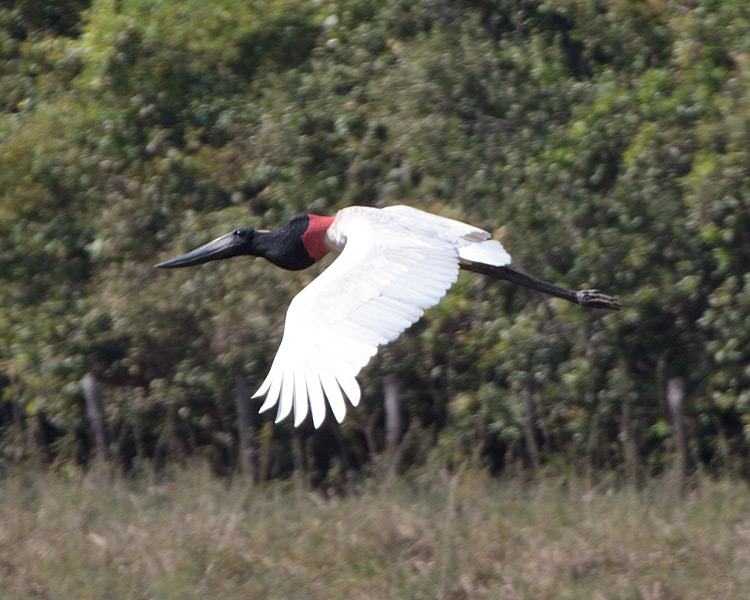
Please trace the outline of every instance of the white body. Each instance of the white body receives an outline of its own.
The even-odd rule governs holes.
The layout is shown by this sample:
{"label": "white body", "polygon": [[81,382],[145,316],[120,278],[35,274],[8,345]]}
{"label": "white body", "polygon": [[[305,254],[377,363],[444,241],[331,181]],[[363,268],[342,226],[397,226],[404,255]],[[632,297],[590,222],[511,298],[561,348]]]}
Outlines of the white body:
{"label": "white body", "polygon": [[326,247],[341,254],[329,267],[294,298],[288,309],[282,341],[268,376],[254,397],[266,395],[261,412],[278,404],[277,423],[294,409],[294,422],[297,427],[311,411],[315,428],[320,426],[326,414],[326,398],[336,419],[341,423],[346,413],[345,394],[355,407],[360,401],[360,389],[355,377],[376,352],[378,346],[388,343],[421,317],[425,309],[435,305],[456,280],[461,261],[500,266],[510,263],[510,257],[499,242],[490,239],[489,233],[470,225],[405,206],[395,206],[382,209],[356,206],[340,210],[325,237]]}

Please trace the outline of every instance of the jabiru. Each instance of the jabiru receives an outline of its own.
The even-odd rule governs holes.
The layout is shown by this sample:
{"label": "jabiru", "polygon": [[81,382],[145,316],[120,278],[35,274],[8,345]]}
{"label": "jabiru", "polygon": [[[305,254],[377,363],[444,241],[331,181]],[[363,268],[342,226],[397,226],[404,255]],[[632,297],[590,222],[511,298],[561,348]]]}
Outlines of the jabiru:
{"label": "jabiru", "polygon": [[376,352],[378,347],[392,341],[422,316],[424,310],[438,303],[463,269],[505,280],[588,307],[620,310],[620,301],[595,290],[571,291],[508,268],[511,259],[499,241],[490,239],[490,233],[470,225],[403,205],[384,208],[353,206],[338,211],[334,218],[309,214],[294,216],[287,224],[274,231],[239,228],[184,255],[158,264],[157,268],[180,268],[240,255],[259,256],[286,270],[306,269],[331,251],[341,253],[336,260],[293,299],[287,312],[282,340],[268,376],[253,397],[266,397],[259,411],[263,412],[278,404],[276,423],[294,411],[294,426],[300,425],[311,411],[314,427],[320,427],[326,415],[325,397],[338,423],[346,416],[345,395],[354,407],[360,402],[360,389],[355,377]]}

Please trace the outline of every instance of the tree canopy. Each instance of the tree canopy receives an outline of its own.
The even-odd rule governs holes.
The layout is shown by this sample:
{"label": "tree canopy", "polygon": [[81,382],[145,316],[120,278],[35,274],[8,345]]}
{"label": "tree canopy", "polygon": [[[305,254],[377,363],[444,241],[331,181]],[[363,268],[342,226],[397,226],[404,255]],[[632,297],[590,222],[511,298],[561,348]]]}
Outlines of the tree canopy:
{"label": "tree canopy", "polygon": [[0,3],[0,448],[8,461],[27,453],[29,435],[52,461],[88,461],[94,439],[83,408],[82,376],[96,375],[112,454],[125,465],[207,456],[220,469],[233,469],[238,458],[234,393],[238,376],[258,385],[271,363],[290,298],[318,272],[284,273],[259,260],[239,259],[175,273],[158,272],[152,265],[239,226],[274,228],[301,211],[328,215],[345,206],[407,204],[487,228],[500,238],[521,270],[568,287],[596,287],[621,297],[624,309],[616,315],[587,310],[464,273],[447,297],[362,371],[363,404],[340,426],[331,422],[319,433],[253,415],[263,477],[286,473],[296,463],[294,444],[319,474],[359,467],[383,447],[383,377],[397,375],[405,404],[405,460],[419,462],[436,452],[453,460],[469,456],[495,469],[532,457],[523,437],[533,408],[533,432],[542,464],[554,466],[565,456],[576,465],[656,472],[668,466],[673,446],[665,395],[671,377],[685,381],[691,462],[696,468],[747,469],[750,422],[750,8],[744,0],[669,2],[630,0],[477,0],[414,2],[395,0],[215,0],[68,0]]}

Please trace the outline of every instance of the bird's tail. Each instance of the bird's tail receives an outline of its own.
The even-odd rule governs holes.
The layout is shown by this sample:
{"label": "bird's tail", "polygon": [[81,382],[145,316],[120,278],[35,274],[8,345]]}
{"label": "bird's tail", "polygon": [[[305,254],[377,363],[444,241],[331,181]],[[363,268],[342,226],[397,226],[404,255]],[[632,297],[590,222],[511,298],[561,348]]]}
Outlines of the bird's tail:
{"label": "bird's tail", "polygon": [[465,260],[460,263],[462,269],[499,279],[507,280],[513,283],[557,297],[588,308],[599,308],[613,310],[620,310],[621,306],[619,299],[602,293],[598,290],[594,289],[576,291],[567,289],[535,278],[505,266],[495,266]]}

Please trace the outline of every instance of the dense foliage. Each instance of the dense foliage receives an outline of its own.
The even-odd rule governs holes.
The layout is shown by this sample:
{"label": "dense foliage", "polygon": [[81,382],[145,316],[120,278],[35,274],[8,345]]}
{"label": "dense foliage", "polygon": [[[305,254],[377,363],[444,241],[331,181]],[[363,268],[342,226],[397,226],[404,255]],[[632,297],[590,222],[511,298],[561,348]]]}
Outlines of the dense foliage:
{"label": "dense foliage", "polygon": [[152,265],[240,225],[274,228],[297,212],[329,213],[352,204],[408,204],[486,227],[504,242],[521,270],[570,287],[597,287],[622,298],[623,312],[604,315],[464,273],[450,294],[419,323],[375,359],[360,377],[365,402],[340,426],[329,421],[318,433],[254,416],[261,478],[283,473],[295,465],[334,474],[363,464],[383,447],[382,378],[393,373],[401,382],[407,430],[402,449],[404,461],[421,461],[434,452],[455,461],[468,457],[495,468],[531,458],[523,433],[530,406],[541,464],[555,466],[564,455],[576,466],[659,470],[668,465],[673,445],[664,392],[667,380],[678,376],[686,382],[688,430],[693,467],[746,468],[750,438],[750,8],[744,0],[667,2],[630,0],[492,0],[432,1],[172,0],[0,2],[0,445],[8,461],[36,450],[62,464],[88,460],[93,437],[83,407],[81,378],[91,372],[98,380],[112,455],[126,465],[207,455],[222,470],[237,465],[235,394],[237,376],[259,384],[277,347],[287,302],[315,273],[283,273],[260,260],[240,259],[179,272],[157,272]]}

